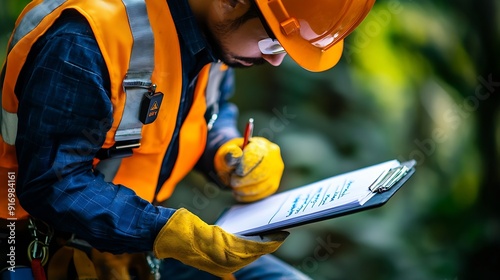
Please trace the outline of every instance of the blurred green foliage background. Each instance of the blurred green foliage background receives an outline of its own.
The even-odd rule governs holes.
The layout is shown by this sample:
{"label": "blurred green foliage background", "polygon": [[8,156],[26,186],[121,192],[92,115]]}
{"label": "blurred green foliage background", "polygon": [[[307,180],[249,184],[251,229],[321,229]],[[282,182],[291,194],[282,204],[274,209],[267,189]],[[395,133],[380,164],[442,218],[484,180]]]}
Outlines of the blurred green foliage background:
{"label": "blurred green foliage background", "polygon": [[[343,58],[334,69],[320,73],[307,72],[288,59],[278,68],[266,66],[237,70],[237,91],[233,100],[240,108],[240,129],[249,117],[255,118],[255,134],[266,137],[280,145],[286,168],[280,190],[290,189],[337,174],[395,158],[401,161],[415,159],[418,164],[416,174],[384,207],[293,229],[289,238],[275,254],[316,279],[500,279],[500,182],[500,96],[500,60],[498,52],[500,45],[500,2],[491,0],[467,1],[418,1],[378,0],[369,15],[353,34],[346,39]],[[166,205],[172,207],[185,207],[212,223],[224,208],[234,203],[229,193],[222,192],[198,174],[192,173],[182,182]],[[15,20],[27,0],[0,0],[0,60],[4,58],[6,44]]]}

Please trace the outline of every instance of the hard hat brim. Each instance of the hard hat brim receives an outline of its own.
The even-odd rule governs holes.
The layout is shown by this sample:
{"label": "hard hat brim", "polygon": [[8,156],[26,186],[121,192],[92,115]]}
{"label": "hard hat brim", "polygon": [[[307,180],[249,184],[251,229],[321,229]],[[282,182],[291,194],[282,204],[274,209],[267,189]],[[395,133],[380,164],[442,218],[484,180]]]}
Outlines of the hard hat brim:
{"label": "hard hat brim", "polygon": [[323,51],[321,49],[314,47],[307,42],[304,44],[298,44],[295,42],[288,43],[286,37],[280,39],[279,36],[276,36],[278,40],[286,51],[295,62],[303,68],[312,72],[320,72],[328,70],[335,66],[339,61],[342,55],[344,42],[342,39],[336,44],[332,46],[327,50]]}

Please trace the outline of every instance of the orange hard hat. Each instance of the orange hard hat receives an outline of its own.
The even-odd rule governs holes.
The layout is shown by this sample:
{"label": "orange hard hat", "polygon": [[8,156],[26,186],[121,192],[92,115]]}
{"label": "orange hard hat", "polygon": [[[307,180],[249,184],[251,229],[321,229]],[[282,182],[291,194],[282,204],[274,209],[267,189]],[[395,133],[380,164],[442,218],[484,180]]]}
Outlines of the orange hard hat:
{"label": "orange hard hat", "polygon": [[312,0],[308,1],[302,0],[254,0],[258,7],[264,19],[276,38],[291,57],[295,61],[302,67],[310,71],[317,72],[332,68],[340,59],[343,48],[343,39],[355,29],[366,16],[376,0]]}

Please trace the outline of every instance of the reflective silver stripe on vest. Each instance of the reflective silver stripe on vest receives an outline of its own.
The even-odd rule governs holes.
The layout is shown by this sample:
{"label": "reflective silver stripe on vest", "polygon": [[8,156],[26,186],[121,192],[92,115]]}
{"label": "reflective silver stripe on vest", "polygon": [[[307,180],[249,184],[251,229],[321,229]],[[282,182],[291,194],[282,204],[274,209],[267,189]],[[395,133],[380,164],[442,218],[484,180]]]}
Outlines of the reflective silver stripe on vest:
{"label": "reflective silver stripe on vest", "polygon": [[[16,139],[18,119],[16,113],[11,113],[7,111],[1,106],[2,110],[0,113],[0,134],[3,138],[4,142],[10,145],[14,145]],[[0,85],[3,85],[4,80],[5,76],[5,72],[6,66],[5,68],[5,64],[0,75]],[[2,89],[0,86],[0,107],[2,104]]]}
{"label": "reflective silver stripe on vest", "polygon": [[1,135],[5,143],[9,144],[10,145],[14,145],[15,143],[17,131],[17,127],[18,121],[17,114],[8,112],[2,108],[0,119],[1,123]]}
{"label": "reflective silver stripe on vest", "polygon": [[2,105],[2,90],[3,84],[5,77],[6,66],[5,64],[0,75],[0,105],[2,109],[0,115],[0,134],[2,137],[4,142],[10,145],[14,145],[16,140],[18,120],[17,113],[12,113],[5,110]]}
{"label": "reflective silver stripe on vest", "polygon": [[16,28],[13,35],[11,43],[9,47],[9,51],[25,36],[30,32],[37,26],[38,26],[43,19],[57,8],[68,0],[53,0],[51,1],[44,1],[39,4],[26,13],[22,19],[20,23]]}

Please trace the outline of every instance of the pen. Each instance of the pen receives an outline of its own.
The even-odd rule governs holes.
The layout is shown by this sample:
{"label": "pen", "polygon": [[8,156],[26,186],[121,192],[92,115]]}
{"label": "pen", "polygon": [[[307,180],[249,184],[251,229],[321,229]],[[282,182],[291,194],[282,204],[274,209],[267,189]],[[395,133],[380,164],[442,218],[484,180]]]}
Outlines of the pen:
{"label": "pen", "polygon": [[242,148],[242,150],[245,148],[248,143],[250,138],[252,137],[254,124],[253,123],[253,118],[249,118],[248,122],[245,128],[244,137]]}

